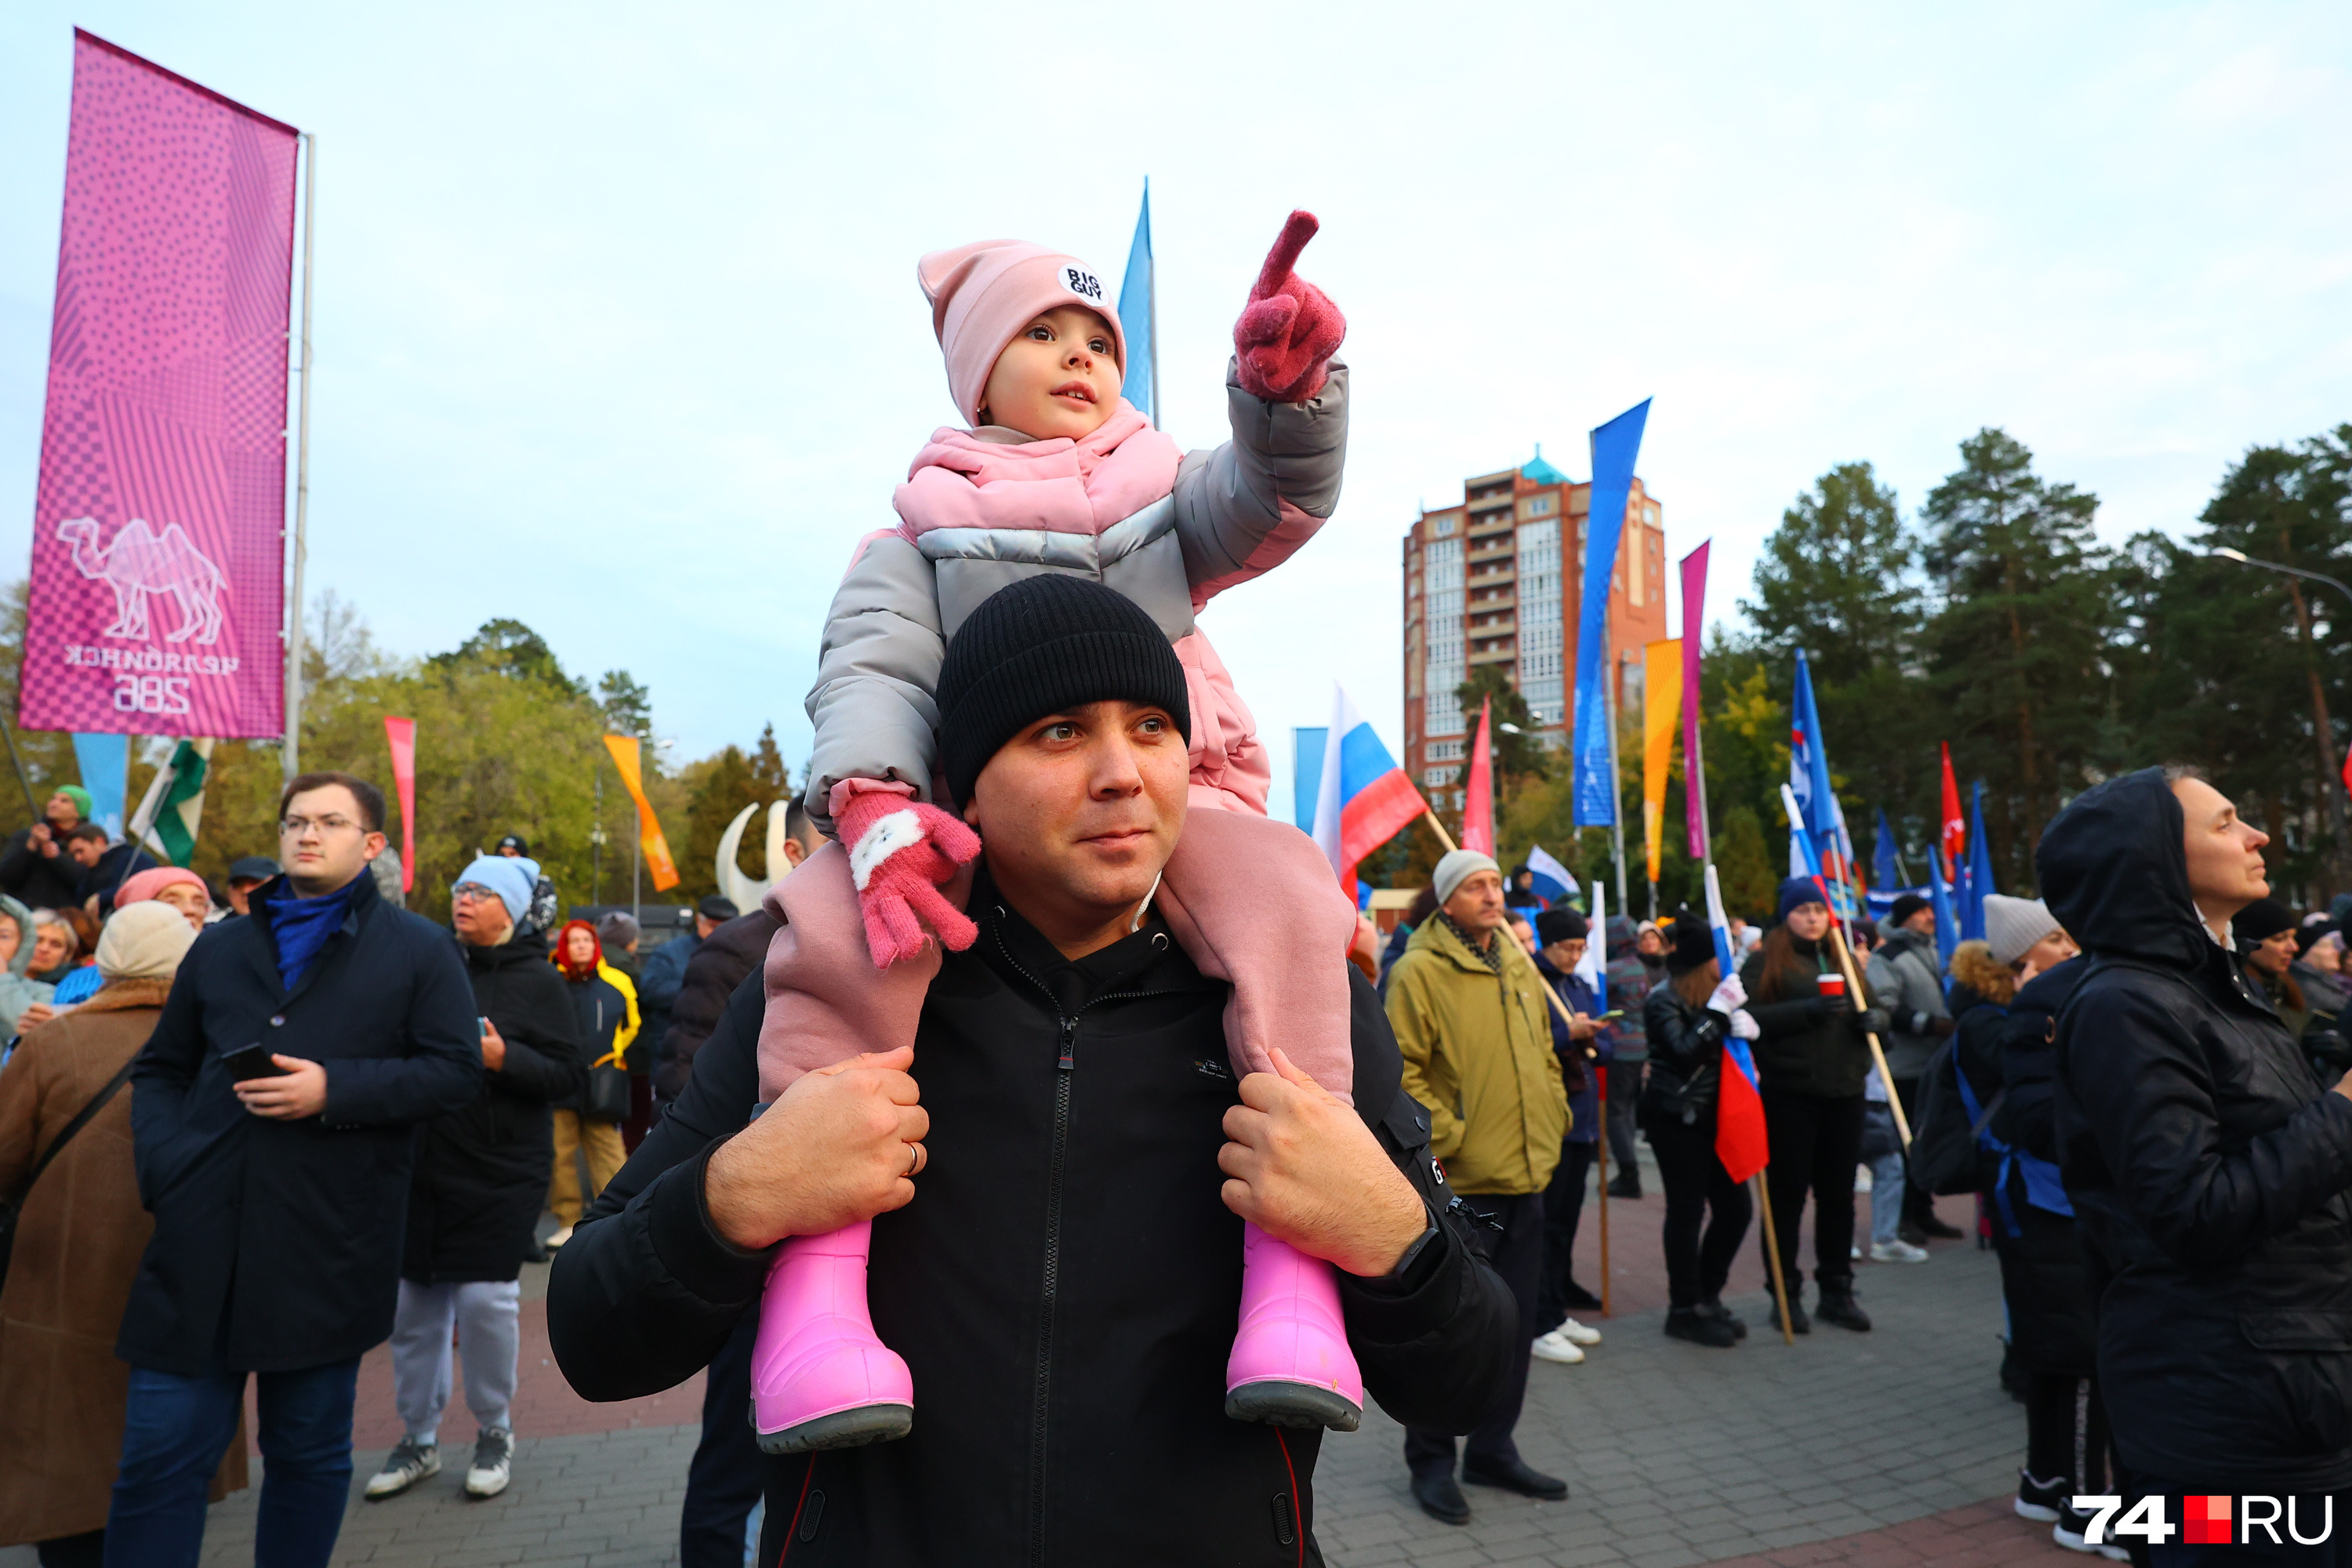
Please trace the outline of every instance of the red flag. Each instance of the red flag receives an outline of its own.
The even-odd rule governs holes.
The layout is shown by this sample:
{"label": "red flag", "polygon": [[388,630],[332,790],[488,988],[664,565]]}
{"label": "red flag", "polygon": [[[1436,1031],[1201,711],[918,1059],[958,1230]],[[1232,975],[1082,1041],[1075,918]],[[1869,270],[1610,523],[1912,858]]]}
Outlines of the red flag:
{"label": "red flag", "polygon": [[1717,1089],[1716,1152],[1727,1173],[1736,1182],[1743,1183],[1768,1165],[1769,1147],[1766,1121],[1754,1075],[1753,1061],[1746,1042],[1734,1036],[1725,1041]]}
{"label": "red flag", "polygon": [[1495,851],[1490,731],[1491,700],[1484,700],[1473,743],[1460,844],[1462,847],[1493,856]]}
{"label": "red flag", "polygon": [[1948,742],[1941,744],[1942,792],[1939,844],[1945,863],[1945,874],[1948,879],[1954,878],[1966,852],[1966,826]]}
{"label": "red flag", "polygon": [[415,847],[418,841],[415,800],[415,720],[387,716],[384,721],[404,831],[401,857],[403,893],[414,892],[415,870]]}

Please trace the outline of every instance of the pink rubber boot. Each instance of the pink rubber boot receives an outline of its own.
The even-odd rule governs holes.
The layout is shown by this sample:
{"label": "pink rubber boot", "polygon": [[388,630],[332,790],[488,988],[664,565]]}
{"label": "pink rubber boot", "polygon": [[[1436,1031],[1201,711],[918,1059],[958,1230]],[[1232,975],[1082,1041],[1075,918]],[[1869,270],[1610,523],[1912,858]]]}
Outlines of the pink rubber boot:
{"label": "pink rubber boot", "polygon": [[782,1246],[764,1289],[751,1367],[752,1418],[759,1446],[772,1455],[853,1447],[905,1436],[912,1426],[912,1378],[905,1361],[877,1339],[867,1309],[866,1272],[872,1223],[866,1220],[824,1236],[791,1238]]}
{"label": "pink rubber boot", "polygon": [[1231,1417],[1291,1426],[1354,1431],[1360,1424],[1364,1394],[1359,1368],[1347,1343],[1339,1300],[1331,1265],[1308,1257],[1245,1222],[1244,1274],[1240,1324],[1228,1364],[1226,1414]]}

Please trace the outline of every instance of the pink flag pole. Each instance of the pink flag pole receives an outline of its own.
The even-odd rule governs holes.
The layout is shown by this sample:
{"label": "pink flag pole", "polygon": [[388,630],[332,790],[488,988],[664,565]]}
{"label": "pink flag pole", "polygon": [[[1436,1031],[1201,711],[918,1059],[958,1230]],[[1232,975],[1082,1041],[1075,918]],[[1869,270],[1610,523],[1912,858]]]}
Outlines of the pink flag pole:
{"label": "pink flag pole", "polygon": [[418,839],[415,804],[416,722],[413,719],[387,716],[384,721],[404,830],[402,850],[402,886],[404,894],[413,892],[415,874],[415,847]]}
{"label": "pink flag pole", "polygon": [[1701,640],[1704,602],[1710,542],[1704,542],[1681,562],[1682,607],[1683,712],[1686,809],[1690,853],[1704,864],[1711,858],[1711,837],[1708,826],[1700,730]]}

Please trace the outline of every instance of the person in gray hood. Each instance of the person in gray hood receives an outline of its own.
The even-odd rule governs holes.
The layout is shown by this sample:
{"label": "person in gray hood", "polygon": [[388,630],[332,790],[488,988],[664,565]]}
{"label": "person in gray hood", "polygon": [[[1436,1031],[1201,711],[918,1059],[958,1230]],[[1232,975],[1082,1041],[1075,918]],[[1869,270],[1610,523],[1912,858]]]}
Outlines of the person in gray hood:
{"label": "person in gray hood", "polygon": [[[1907,893],[1895,900],[1889,916],[1879,923],[1882,943],[1868,957],[1866,981],[1870,996],[1891,1015],[1892,1027],[1884,1043],[1888,1070],[1906,1119],[1916,1125],[1920,1112],[1920,1079],[1937,1048],[1957,1027],[1946,1002],[1936,936],[1936,917],[1929,900]],[[1928,1237],[1956,1238],[1962,1233],[1935,1216],[1931,1195],[1919,1184],[1911,1184],[1904,1194],[1899,1239],[1916,1247]]]}

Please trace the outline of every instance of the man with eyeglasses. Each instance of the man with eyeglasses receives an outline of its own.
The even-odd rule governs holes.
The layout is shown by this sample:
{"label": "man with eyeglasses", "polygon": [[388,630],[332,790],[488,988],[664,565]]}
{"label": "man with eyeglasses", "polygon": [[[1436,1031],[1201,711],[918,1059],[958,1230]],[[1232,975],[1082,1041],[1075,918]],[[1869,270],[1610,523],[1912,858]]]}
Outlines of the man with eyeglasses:
{"label": "man with eyeglasses", "polygon": [[132,1117],[139,1191],[155,1223],[116,1342],[131,1370],[121,1461],[107,1528],[109,1558],[121,1563],[194,1563],[205,1531],[207,1483],[235,1430],[248,1375],[258,1378],[258,1441],[266,1462],[254,1549],[260,1568],[323,1568],[334,1548],[350,1488],[353,1391],[361,1355],[391,1333],[417,1123],[471,1101],[482,1082],[482,1055],[466,971],[443,930],[383,902],[368,866],[384,849],[383,795],[371,784],[343,773],[310,773],[291,780],[279,799],[281,874],[252,890],[249,918],[207,927],[184,961],[155,1031],[132,1073]]}

